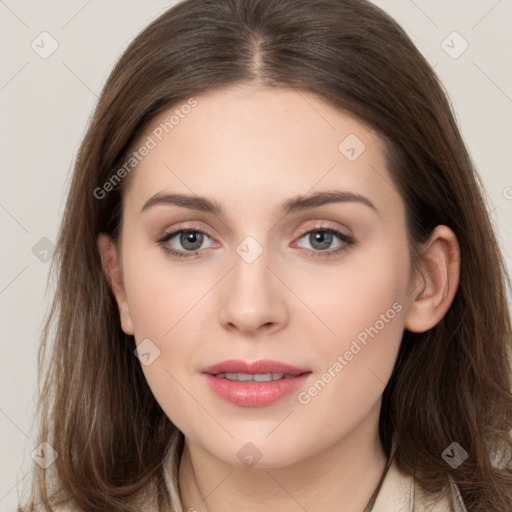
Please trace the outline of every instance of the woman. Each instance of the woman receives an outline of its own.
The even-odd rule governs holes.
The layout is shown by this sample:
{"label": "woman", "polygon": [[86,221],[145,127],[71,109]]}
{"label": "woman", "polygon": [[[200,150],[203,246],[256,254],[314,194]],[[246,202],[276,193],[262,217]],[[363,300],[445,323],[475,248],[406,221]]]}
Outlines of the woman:
{"label": "woman", "polygon": [[78,155],[57,249],[58,292],[44,334],[42,353],[50,356],[40,401],[41,440],[53,456],[52,464],[36,465],[35,497],[58,510],[249,510],[440,511],[504,511],[512,509],[511,447],[512,409],[510,363],[511,331],[506,299],[506,272],[475,172],[442,89],[429,65],[393,19],[364,0],[186,0],[164,13],[136,38],[116,65],[106,85]]}

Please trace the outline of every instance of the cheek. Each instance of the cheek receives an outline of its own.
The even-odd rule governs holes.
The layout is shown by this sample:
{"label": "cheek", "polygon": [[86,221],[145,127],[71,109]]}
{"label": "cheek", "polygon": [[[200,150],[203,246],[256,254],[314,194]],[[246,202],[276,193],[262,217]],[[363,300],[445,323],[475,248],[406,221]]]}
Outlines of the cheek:
{"label": "cheek", "polygon": [[[408,249],[405,241],[398,237],[392,240],[377,239],[366,247],[354,250],[335,266],[312,268],[310,272],[300,274],[304,277],[295,278],[298,284],[297,295],[301,296],[321,322],[316,322],[317,333],[321,332],[325,343],[317,344],[315,348],[330,354],[335,350],[349,349],[352,340],[358,337],[364,343],[367,330],[374,332],[375,323],[380,338],[393,340],[400,337],[403,325],[401,312],[405,305],[409,268],[409,260]],[[285,277],[290,281],[294,276],[290,273]],[[310,326],[314,325],[314,319],[311,315]],[[379,351],[380,344],[374,349]]]}
{"label": "cheek", "polygon": [[309,299],[316,304],[319,315],[334,333],[314,348],[324,362],[324,366],[315,380],[298,395],[298,402],[304,406],[304,414],[318,419],[322,424],[322,431],[325,439],[356,427],[374,405],[379,401],[392,372],[403,332],[407,281],[409,266],[408,250],[406,244],[397,240],[396,243],[379,244],[375,251],[370,250],[332,272],[328,280],[324,278],[322,290],[315,286],[316,293],[309,294]]}
{"label": "cheek", "polygon": [[149,362],[141,358],[143,372],[154,396],[173,423],[179,428],[189,430],[189,418],[198,416],[198,410],[194,409],[195,403],[190,394],[199,395],[190,385],[190,379],[194,372],[194,362],[201,347],[209,343],[207,336],[211,322],[211,304],[209,311],[205,309],[211,301],[210,292],[217,281],[222,277],[223,271],[218,268],[206,270],[206,266],[189,266],[170,262],[164,252],[160,255],[155,254],[154,250],[143,245],[127,242],[124,246],[126,254],[123,258],[124,280],[137,345],[143,343],[144,353],[150,353]]}
{"label": "cheek", "polygon": [[217,278],[203,266],[193,266],[177,263],[168,258],[164,251],[150,246],[145,242],[134,241],[133,245],[126,244],[124,261],[123,265],[125,286],[132,319],[137,340],[141,337],[148,337],[164,343],[167,339],[172,339],[175,332],[181,324],[186,323],[190,325],[191,320],[197,319],[196,305],[209,293]]}

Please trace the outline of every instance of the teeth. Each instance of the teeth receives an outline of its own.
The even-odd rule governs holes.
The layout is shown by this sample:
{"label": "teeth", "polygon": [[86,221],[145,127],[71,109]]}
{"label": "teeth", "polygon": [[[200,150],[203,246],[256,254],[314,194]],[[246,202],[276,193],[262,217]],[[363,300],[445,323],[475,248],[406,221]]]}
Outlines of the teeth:
{"label": "teeth", "polygon": [[228,380],[235,381],[245,381],[268,382],[278,380],[290,378],[294,378],[294,375],[291,375],[279,373],[255,374],[237,373],[221,373],[216,375],[217,378],[224,378]]}

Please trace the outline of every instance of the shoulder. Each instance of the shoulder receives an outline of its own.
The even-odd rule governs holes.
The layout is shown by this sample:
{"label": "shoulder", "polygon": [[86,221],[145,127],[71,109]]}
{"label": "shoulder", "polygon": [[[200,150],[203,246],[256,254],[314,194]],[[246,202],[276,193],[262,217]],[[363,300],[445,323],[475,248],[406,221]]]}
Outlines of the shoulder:
{"label": "shoulder", "polygon": [[437,497],[430,495],[420,488],[418,486],[411,475],[405,475],[399,471],[394,460],[393,460],[386,475],[373,508],[371,512],[463,512],[467,512],[457,488],[452,482],[445,495]]}

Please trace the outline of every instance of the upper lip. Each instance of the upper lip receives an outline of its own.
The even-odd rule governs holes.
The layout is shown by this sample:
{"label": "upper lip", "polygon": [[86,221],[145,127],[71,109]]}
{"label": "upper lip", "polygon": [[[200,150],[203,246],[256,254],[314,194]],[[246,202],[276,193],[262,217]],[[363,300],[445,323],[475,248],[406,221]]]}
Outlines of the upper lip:
{"label": "upper lip", "polygon": [[232,359],[218,363],[203,369],[202,372],[212,375],[216,375],[222,373],[235,373],[256,374],[279,373],[290,375],[298,375],[311,371],[308,369],[304,369],[276,361],[270,360],[261,360],[250,362]]}

